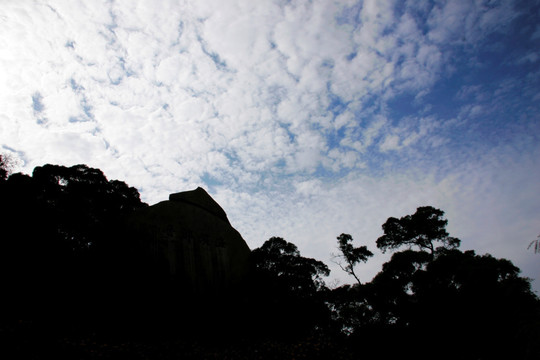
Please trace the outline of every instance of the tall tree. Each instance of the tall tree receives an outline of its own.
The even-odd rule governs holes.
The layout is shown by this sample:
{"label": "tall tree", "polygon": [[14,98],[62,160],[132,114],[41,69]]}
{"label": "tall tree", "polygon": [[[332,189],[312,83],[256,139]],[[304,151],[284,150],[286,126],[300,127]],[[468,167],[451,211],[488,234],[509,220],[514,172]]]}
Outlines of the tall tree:
{"label": "tall tree", "polygon": [[359,285],[362,285],[360,280],[354,271],[354,266],[360,262],[366,262],[369,258],[373,256],[373,253],[367,249],[367,246],[354,247],[352,244],[353,239],[351,235],[343,233],[337,237],[338,243],[338,247],[341,253],[335,257],[342,259],[344,261],[337,261],[338,266],[344,271],[355,278]]}
{"label": "tall tree", "polygon": [[257,269],[287,285],[291,291],[301,294],[309,294],[321,289],[324,287],[323,276],[328,276],[330,272],[329,268],[322,262],[311,258],[302,257],[296,245],[289,242],[280,237],[273,237],[268,240],[259,248],[253,250],[252,255]]}
{"label": "tall tree", "polygon": [[251,289],[252,300],[248,302],[255,306],[250,312],[254,322],[250,326],[270,336],[279,336],[294,337],[307,334],[317,328],[325,327],[329,320],[330,314],[323,298],[326,288],[322,277],[329,275],[330,270],[323,262],[314,259],[303,257],[295,245],[279,237],[272,237],[260,247],[252,251],[252,257],[255,268]]}
{"label": "tall tree", "polygon": [[[433,255],[436,250],[449,249],[453,249],[459,247],[460,243],[459,239],[449,236],[446,227],[448,220],[444,219],[444,212],[431,206],[418,207],[417,210],[413,215],[404,216],[399,219],[391,217],[382,225],[384,235],[378,238],[376,242],[378,248],[384,252],[389,249],[392,250],[404,247],[412,248],[417,247],[422,251],[428,250]],[[437,243],[441,245],[436,247]]]}

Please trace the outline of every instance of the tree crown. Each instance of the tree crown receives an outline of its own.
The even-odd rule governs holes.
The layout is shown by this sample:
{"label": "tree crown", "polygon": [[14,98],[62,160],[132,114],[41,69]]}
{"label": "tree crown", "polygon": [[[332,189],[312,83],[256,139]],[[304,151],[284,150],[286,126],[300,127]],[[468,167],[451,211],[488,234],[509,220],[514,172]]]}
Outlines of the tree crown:
{"label": "tree crown", "polygon": [[[416,208],[418,210],[412,215],[405,216],[398,219],[391,216],[382,226],[384,235],[377,239],[377,247],[383,251],[392,250],[406,246],[410,248],[417,246],[421,251],[429,250],[432,255],[437,251],[445,249],[453,249],[459,247],[460,240],[450,236],[446,230],[446,226],[448,222],[444,217],[443,211],[430,206]],[[442,244],[438,247],[434,247],[437,242]]]}

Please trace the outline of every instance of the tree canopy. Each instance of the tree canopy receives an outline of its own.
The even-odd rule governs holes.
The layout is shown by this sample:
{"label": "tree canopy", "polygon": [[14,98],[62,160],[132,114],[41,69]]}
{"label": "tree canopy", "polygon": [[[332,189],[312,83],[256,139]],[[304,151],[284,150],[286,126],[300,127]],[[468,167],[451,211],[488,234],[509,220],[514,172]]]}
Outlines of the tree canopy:
{"label": "tree canopy", "polygon": [[321,289],[324,285],[323,276],[328,276],[330,272],[329,268],[322,262],[311,258],[302,257],[296,246],[280,237],[272,237],[259,248],[253,250],[252,255],[256,268],[267,275],[273,277],[287,286],[292,291],[298,293],[312,293]]}
{"label": "tree canopy", "polygon": [[8,174],[8,165],[5,158],[5,155],[1,154],[0,155],[0,181],[4,181],[7,178]]}
{"label": "tree canopy", "polygon": [[322,277],[329,275],[330,270],[323,262],[310,258],[303,257],[296,246],[280,237],[272,237],[261,246],[252,251],[252,258],[254,266],[254,276],[249,287],[252,299],[250,302],[257,307],[250,311],[257,323],[249,325],[262,333],[273,336],[294,338],[308,334],[318,327],[325,327],[329,318],[329,314],[323,294],[327,291]]}
{"label": "tree canopy", "polygon": [[[123,234],[123,217],[136,209],[144,206],[136,189],[116,180],[108,180],[100,170],[83,165],[67,167],[52,164],[35,168],[31,176],[18,173],[10,175],[0,188],[2,201],[1,216],[3,223],[3,234],[0,244],[0,276],[6,286],[6,299],[13,307],[13,312],[22,314],[37,307],[32,306],[36,298],[44,298],[38,305],[48,307],[67,317],[69,312],[82,314],[82,307],[89,313],[94,309],[107,307],[107,304],[97,305],[104,300],[103,292],[108,290],[112,294],[120,291],[125,283],[112,285],[119,278],[126,278],[129,240]],[[47,299],[38,295],[48,293]]]}
{"label": "tree canopy", "polygon": [[[450,236],[446,230],[447,220],[443,218],[444,212],[431,206],[419,207],[413,215],[407,215],[398,219],[391,216],[382,226],[384,235],[378,238],[376,242],[378,248],[382,251],[393,250],[405,247],[411,248],[416,246],[421,250],[428,250],[432,255],[436,250],[457,248],[460,244],[460,240]],[[437,242],[441,245],[436,247]]]}
{"label": "tree canopy", "polygon": [[[538,297],[531,290],[530,279],[519,276],[520,270],[508,259],[498,259],[488,254],[478,255],[472,250],[463,252],[457,249],[461,241],[450,236],[446,230],[447,220],[443,218],[444,212],[429,206],[418,208],[415,214],[398,219],[391,217],[383,225],[384,235],[377,239],[377,247],[383,251],[394,250],[391,259],[383,264],[382,270],[369,282],[355,287],[343,286],[332,291],[329,302],[337,328],[359,342],[372,344],[370,348],[363,347],[358,350],[368,357],[373,356],[393,357],[403,355],[407,348],[417,358],[441,357],[474,359],[481,358],[518,358],[531,359],[540,354],[540,349],[537,345],[540,321],[540,305]],[[349,244],[350,236],[343,236],[339,239],[345,245]],[[445,352],[441,353],[441,344],[449,342]],[[344,246],[345,251],[351,251],[351,246]]]}

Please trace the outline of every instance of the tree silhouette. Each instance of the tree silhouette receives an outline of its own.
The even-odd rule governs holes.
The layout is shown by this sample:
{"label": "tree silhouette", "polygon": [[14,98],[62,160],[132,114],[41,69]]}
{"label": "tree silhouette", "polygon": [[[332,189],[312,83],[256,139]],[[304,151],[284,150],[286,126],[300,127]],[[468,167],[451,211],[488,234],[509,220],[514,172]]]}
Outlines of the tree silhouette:
{"label": "tree silhouette", "polygon": [[5,285],[5,298],[10,306],[2,310],[21,316],[54,315],[59,319],[102,313],[105,308],[114,306],[105,299],[113,299],[122,293],[134,267],[129,265],[130,247],[122,227],[123,217],[140,207],[146,206],[140,199],[138,191],[119,181],[109,181],[100,170],[81,165],[70,167],[47,165],[34,168],[33,175],[13,174],[2,184],[1,191],[2,202],[1,217],[6,225],[0,243],[0,277]]}
{"label": "tree silhouette", "polygon": [[[460,244],[460,240],[450,236],[446,230],[447,220],[443,218],[444,212],[430,206],[418,207],[415,214],[405,216],[399,219],[391,217],[382,225],[384,235],[378,238],[376,242],[378,248],[384,252],[389,249],[392,250],[406,246],[410,248],[415,246],[422,250],[427,250],[433,255],[436,250],[449,249],[457,248]],[[435,243],[442,243],[440,247],[435,247]]]}
{"label": "tree silhouette", "polygon": [[414,295],[414,287],[418,276],[425,268],[431,257],[429,253],[421,251],[406,250],[401,252],[397,252],[393,254],[391,259],[387,263],[383,264],[383,268],[366,287],[368,301],[373,308],[376,321],[379,325],[388,326],[403,326],[409,323],[413,315],[412,307],[415,302]]}
{"label": "tree silhouette", "polygon": [[373,256],[372,252],[368,250],[366,246],[354,247],[351,243],[353,239],[351,235],[343,233],[337,237],[338,243],[338,247],[341,253],[335,257],[339,258],[344,260],[345,264],[343,266],[342,262],[336,262],[340,268],[348,274],[355,278],[359,285],[361,285],[361,281],[357,276],[354,271],[354,266],[360,262],[366,262],[369,258]]}
{"label": "tree silhouette", "polygon": [[6,154],[0,154],[0,181],[5,181],[10,174],[12,170],[14,164],[14,160],[13,159],[10,155]]}
{"label": "tree silhouette", "polygon": [[[472,251],[463,252],[453,249],[438,253],[434,258],[429,252],[408,250],[396,252],[372,281],[362,286],[357,298],[356,316],[364,316],[355,322],[345,318],[346,323],[355,325],[351,334],[352,339],[369,343],[376,349],[372,354],[384,357],[397,356],[407,349],[414,353],[416,358],[462,358],[467,359],[490,358],[536,358],[525,353],[538,354],[537,342],[540,304],[530,287],[530,279],[519,277],[519,269],[506,259],[497,259],[489,255],[477,255]],[[440,346],[449,339],[455,339],[450,346],[444,346],[444,353]],[[392,343],[393,348],[384,348],[388,343]],[[348,316],[356,313],[349,311]]]}
{"label": "tree silhouette", "polygon": [[328,267],[320,261],[310,258],[302,257],[296,246],[280,237],[273,237],[268,240],[259,248],[252,250],[252,256],[257,270],[276,279],[287,286],[289,290],[303,295],[307,295],[321,289],[325,286],[322,277],[329,275],[330,271]]}
{"label": "tree silhouette", "polygon": [[[428,329],[438,336],[448,337],[458,333],[464,341],[459,348],[466,350],[475,358],[522,358],[524,350],[533,345],[524,338],[520,339],[518,334],[527,332],[524,325],[538,323],[538,299],[531,290],[530,280],[519,276],[520,270],[508,259],[498,259],[488,254],[479,256],[473,251],[462,252],[458,250],[452,250],[440,255],[427,265],[426,269],[416,276],[414,283],[415,315],[411,320],[411,326],[417,329]],[[436,341],[435,336],[431,335],[432,342]]]}
{"label": "tree silhouette", "polygon": [[255,308],[249,311],[254,322],[250,326],[269,336],[288,337],[296,337],[307,334],[318,327],[324,327],[329,319],[329,312],[324,302],[324,295],[326,288],[322,277],[329,275],[330,269],[322,262],[311,258],[302,257],[296,246],[280,237],[272,237],[260,247],[252,251],[252,258],[254,266],[254,277],[250,290],[252,298],[250,302]]}

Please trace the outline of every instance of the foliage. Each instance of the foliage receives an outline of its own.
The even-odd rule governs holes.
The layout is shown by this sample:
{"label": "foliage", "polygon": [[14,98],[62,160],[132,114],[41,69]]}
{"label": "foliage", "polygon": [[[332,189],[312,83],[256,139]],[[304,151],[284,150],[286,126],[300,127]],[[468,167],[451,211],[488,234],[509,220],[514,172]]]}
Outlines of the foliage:
{"label": "foliage", "polygon": [[361,283],[354,271],[354,267],[357,263],[362,262],[366,262],[369,258],[373,256],[372,252],[368,250],[366,246],[354,247],[351,243],[353,239],[351,235],[342,233],[341,235],[337,237],[338,243],[338,247],[342,255],[337,255],[345,261],[344,267],[341,263],[338,263],[342,270],[355,278],[359,285],[361,285]]}
{"label": "foliage", "polygon": [[[347,285],[333,290],[328,296],[328,303],[332,312],[333,326],[349,337],[353,343],[370,344],[369,348],[360,344],[357,350],[367,356],[390,357],[401,356],[405,350],[414,351],[415,358],[429,358],[438,357],[474,359],[481,358],[537,358],[540,353],[538,345],[540,317],[540,305],[538,297],[531,291],[530,280],[519,276],[519,269],[507,259],[498,259],[488,254],[479,256],[473,251],[462,252],[458,250],[459,240],[449,236],[445,229],[447,221],[442,218],[444,212],[430,207],[418,208],[417,213],[399,219],[389,218],[383,226],[385,233],[376,243],[381,250],[406,248],[393,254],[390,260],[384,264],[381,271],[368,283],[352,287]],[[453,339],[451,347],[445,347],[445,354],[440,353],[441,345]],[[343,241],[346,245],[349,237],[343,237]],[[421,346],[410,346],[419,342]]]}
{"label": "foliage", "polygon": [[[389,249],[392,250],[406,246],[410,248],[415,246],[422,250],[429,250],[432,255],[436,250],[451,249],[457,248],[460,244],[460,240],[450,236],[446,230],[447,220],[443,218],[444,212],[430,206],[426,206],[418,208],[415,214],[405,216],[399,219],[391,217],[382,225],[384,235],[378,238],[376,242],[378,248],[384,252]],[[435,247],[435,242],[442,243],[440,247]]]}
{"label": "foliage", "polygon": [[306,335],[328,322],[329,314],[324,302],[323,296],[326,290],[322,277],[329,275],[330,270],[325,264],[315,259],[302,257],[296,246],[279,237],[272,237],[260,247],[252,251],[252,257],[255,275],[250,286],[251,304],[257,307],[250,312],[257,323],[249,325],[270,336],[296,337]]}
{"label": "foliage", "polygon": [[5,157],[4,155],[0,154],[0,181],[4,181],[7,177],[8,175],[8,171],[6,162]]}
{"label": "foliage", "polygon": [[80,250],[93,246],[108,245],[110,244],[100,244],[111,227],[119,221],[121,216],[143,206],[138,191],[134,188],[130,188],[124,182],[113,180],[109,182],[100,170],[91,168],[84,165],[77,165],[69,168],[53,165],[34,168],[32,179],[37,189],[37,196],[57,225],[57,231],[61,241],[65,243],[69,243],[73,250]]}
{"label": "foliage", "polygon": [[105,302],[107,291],[112,299],[123,290],[126,282],[114,283],[126,277],[129,248],[122,225],[123,216],[146,204],[141,202],[138,191],[119,181],[109,181],[100,170],[81,165],[70,167],[47,165],[34,169],[32,176],[18,173],[10,175],[1,188],[3,233],[0,249],[0,277],[5,285],[6,300],[12,307],[12,315],[29,316],[31,312],[45,314],[45,310],[59,318],[64,317],[68,318],[77,314],[98,312],[114,305]]}
{"label": "foliage", "polygon": [[383,264],[383,268],[366,287],[368,294],[368,301],[373,308],[376,320],[381,325],[395,325],[400,326],[405,325],[410,321],[411,313],[411,306],[414,302],[414,287],[419,271],[423,270],[430,259],[429,253],[423,252],[419,252],[411,250],[395,253],[387,263]]}
{"label": "foliage", "polygon": [[0,154],[0,182],[5,181],[10,174],[14,165],[14,160],[10,155],[6,154]]}
{"label": "foliage", "polygon": [[327,296],[327,304],[331,312],[331,316],[330,333],[339,334],[344,334],[348,336],[359,332],[359,330],[373,325],[376,320],[376,315],[373,311],[373,307],[369,304],[366,295],[367,284],[357,285],[346,285],[336,288],[329,292]]}
{"label": "foliage", "polygon": [[415,280],[416,314],[412,326],[419,328],[433,327],[442,335],[450,336],[458,332],[464,338],[463,349],[469,347],[476,350],[475,358],[513,357],[518,359],[519,349],[530,345],[517,337],[524,324],[534,319],[535,309],[538,309],[538,300],[530,289],[530,280],[519,276],[520,270],[507,259],[497,259],[490,255],[476,255],[474,251],[463,252],[454,250],[439,256],[427,266],[426,271]]}
{"label": "foliage", "polygon": [[286,285],[290,291],[302,295],[312,294],[316,291],[321,290],[324,286],[323,276],[328,276],[330,272],[329,268],[322,262],[311,258],[302,257],[296,246],[279,237],[273,237],[268,240],[259,248],[253,250],[252,255],[256,268],[261,272],[269,276]]}
{"label": "foliage", "polygon": [[[535,346],[528,339],[531,332],[531,324],[538,323],[538,298],[531,292],[529,279],[519,277],[519,269],[506,259],[497,259],[489,255],[477,255],[472,251],[451,250],[432,258],[429,253],[407,250],[393,254],[391,260],[384,265],[382,270],[364,289],[365,301],[372,310],[372,323],[355,329],[359,334],[374,323],[377,327],[399,332],[398,342],[404,339],[409,343],[415,339],[422,339],[422,351],[416,355],[422,358],[438,350],[441,339],[460,339],[446,354],[451,357],[468,358],[518,358],[522,351]],[[521,338],[517,334],[527,335]]]}

